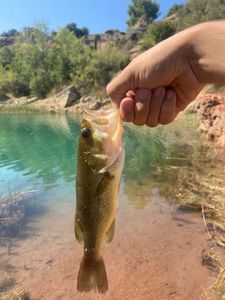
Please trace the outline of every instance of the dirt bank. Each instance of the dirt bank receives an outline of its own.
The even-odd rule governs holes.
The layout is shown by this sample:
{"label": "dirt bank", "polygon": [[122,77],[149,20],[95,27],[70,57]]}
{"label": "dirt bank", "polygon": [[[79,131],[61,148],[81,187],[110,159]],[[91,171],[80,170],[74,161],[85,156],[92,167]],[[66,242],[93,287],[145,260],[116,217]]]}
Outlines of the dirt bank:
{"label": "dirt bank", "polygon": [[201,94],[193,104],[186,110],[190,112],[197,112],[200,120],[200,128],[206,135],[209,140],[214,141],[221,146],[225,146],[225,93],[209,93],[205,94]]}

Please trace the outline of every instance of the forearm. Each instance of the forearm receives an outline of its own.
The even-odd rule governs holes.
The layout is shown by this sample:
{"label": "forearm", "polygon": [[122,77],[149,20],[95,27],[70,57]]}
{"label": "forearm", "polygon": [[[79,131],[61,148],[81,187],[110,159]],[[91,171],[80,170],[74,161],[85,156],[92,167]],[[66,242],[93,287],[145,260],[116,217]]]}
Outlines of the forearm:
{"label": "forearm", "polygon": [[225,21],[215,21],[198,25],[193,28],[192,36],[191,41],[189,46],[191,49],[190,53],[192,53],[190,59],[190,63],[199,81],[204,84],[210,83],[225,84]]}

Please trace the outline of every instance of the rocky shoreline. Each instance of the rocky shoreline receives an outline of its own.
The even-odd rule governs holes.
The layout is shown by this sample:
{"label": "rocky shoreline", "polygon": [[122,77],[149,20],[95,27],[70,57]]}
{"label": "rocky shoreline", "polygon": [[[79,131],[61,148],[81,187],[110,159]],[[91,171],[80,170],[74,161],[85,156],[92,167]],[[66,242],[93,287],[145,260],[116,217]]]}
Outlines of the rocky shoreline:
{"label": "rocky shoreline", "polygon": [[200,130],[206,135],[209,140],[214,142],[221,147],[225,146],[225,93],[203,93],[205,94],[200,94],[198,98],[187,108],[187,112],[197,113],[200,121]]}
{"label": "rocky shoreline", "polygon": [[95,96],[81,96],[73,86],[69,86],[59,93],[51,97],[43,99],[22,97],[20,98],[13,98],[5,100],[0,102],[0,112],[21,112],[36,112],[59,113],[67,113],[78,114],[82,113],[85,108],[92,109],[92,110],[105,109],[109,108],[111,106],[111,102],[109,98],[104,98],[100,99]]}

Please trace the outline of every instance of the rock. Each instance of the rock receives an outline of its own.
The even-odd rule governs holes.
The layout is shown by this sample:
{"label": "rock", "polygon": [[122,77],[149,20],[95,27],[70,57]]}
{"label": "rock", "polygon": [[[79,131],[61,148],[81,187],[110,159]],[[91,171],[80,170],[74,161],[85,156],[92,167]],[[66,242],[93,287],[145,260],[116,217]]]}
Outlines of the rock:
{"label": "rock", "polygon": [[197,105],[196,106],[198,114],[199,115],[201,124],[200,125],[201,130],[206,134],[209,140],[217,142],[220,146],[224,146],[225,142],[225,96],[223,95],[207,94],[202,96],[200,96],[202,97],[196,101]]}
{"label": "rock", "polygon": [[56,98],[62,98],[63,100],[62,104],[65,108],[70,106],[75,103],[80,99],[80,95],[76,88],[74,86],[70,86],[66,88],[58,94],[57,93]]}
{"label": "rock", "polygon": [[84,96],[80,98],[80,103],[84,104],[89,103],[93,101],[93,98],[95,101],[95,98],[94,98],[90,96]]}
{"label": "rock", "polygon": [[96,101],[89,106],[89,109],[93,110],[97,110],[101,108],[102,106],[102,102],[99,100]]}

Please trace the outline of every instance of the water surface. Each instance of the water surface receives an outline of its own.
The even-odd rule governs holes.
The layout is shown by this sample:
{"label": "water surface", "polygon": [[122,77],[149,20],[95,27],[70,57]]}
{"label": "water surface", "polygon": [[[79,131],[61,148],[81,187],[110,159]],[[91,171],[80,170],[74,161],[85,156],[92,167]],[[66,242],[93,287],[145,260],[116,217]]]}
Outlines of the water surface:
{"label": "water surface", "polygon": [[[116,234],[112,243],[103,251],[109,278],[110,289],[105,299],[199,299],[202,292],[202,287],[206,287],[210,280],[209,272],[201,266],[201,251],[207,244],[207,236],[201,220],[196,214],[184,214],[179,212],[172,203],[180,188],[180,179],[186,173],[202,172],[203,169],[212,168],[212,151],[202,140],[200,133],[197,129],[197,120],[191,116],[187,116],[185,120],[178,121],[173,125],[154,129],[126,126],[124,142],[126,151],[126,158],[120,193],[120,209],[117,216]],[[0,115],[0,194],[5,195],[14,191],[33,190],[35,199],[42,207],[41,213],[30,216],[20,235],[16,238],[4,239],[0,253],[3,265],[10,266],[5,272],[16,278],[18,284],[29,290],[34,299],[96,299],[101,299],[97,296],[89,295],[77,295],[75,289],[76,277],[83,248],[73,241],[73,218],[75,203],[75,188],[76,158],[79,130],[79,119],[73,116],[53,115]],[[214,169],[217,162],[214,159]]]}

